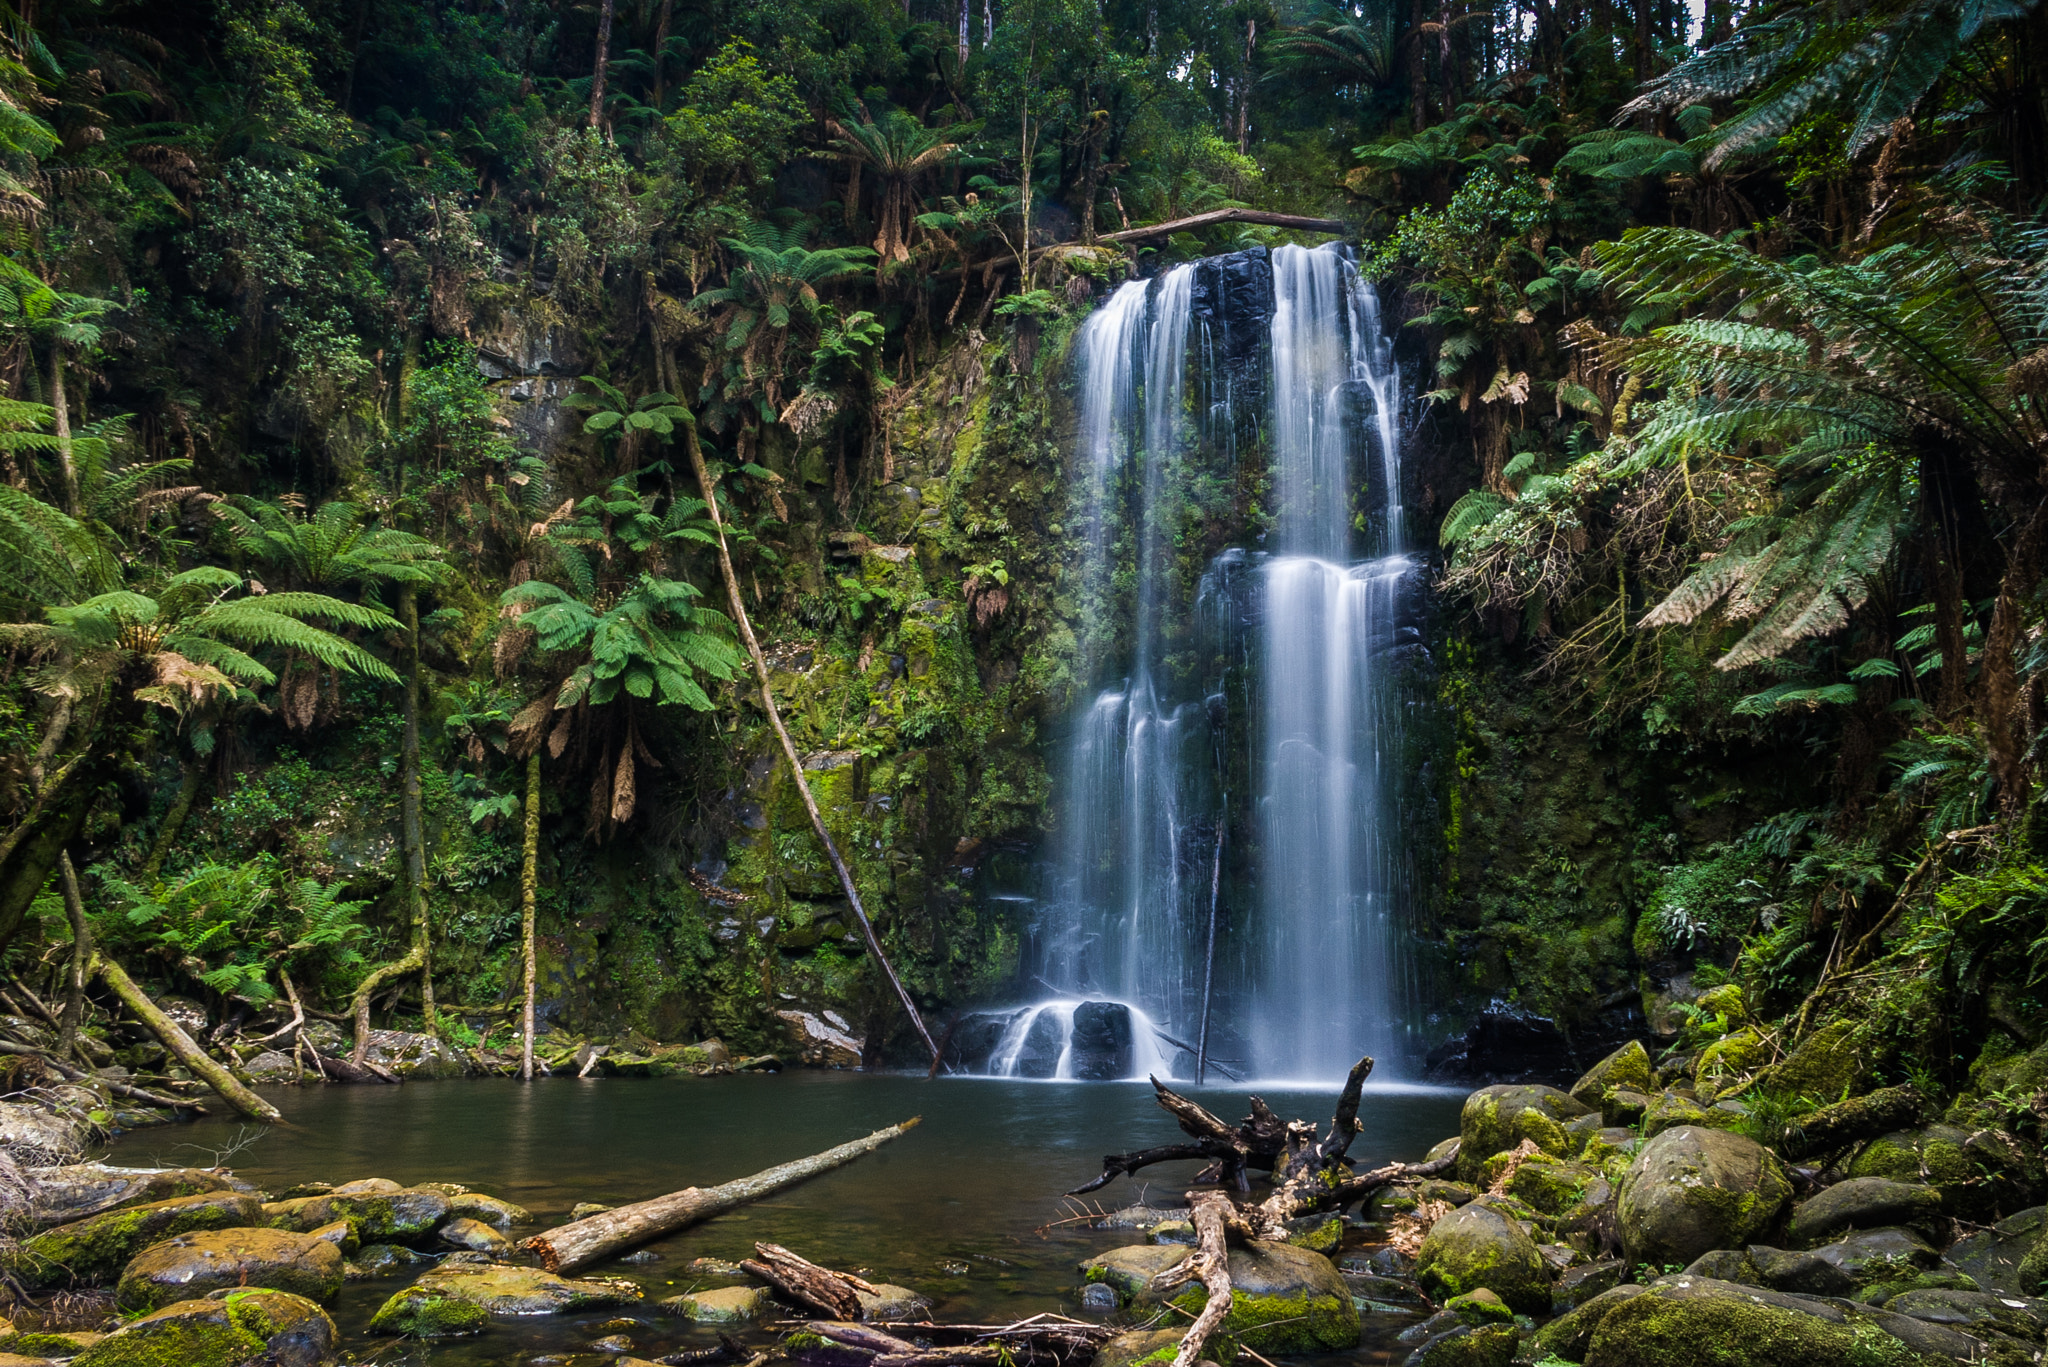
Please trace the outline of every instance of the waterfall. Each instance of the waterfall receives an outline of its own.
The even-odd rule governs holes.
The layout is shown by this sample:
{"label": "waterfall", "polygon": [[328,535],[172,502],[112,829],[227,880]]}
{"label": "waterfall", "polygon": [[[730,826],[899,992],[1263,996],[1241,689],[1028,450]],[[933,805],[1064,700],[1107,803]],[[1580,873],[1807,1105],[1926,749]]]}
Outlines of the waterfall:
{"label": "waterfall", "polygon": [[[1381,1078],[1400,1075],[1404,1016],[1398,947],[1405,907],[1387,793],[1400,717],[1380,664],[1406,608],[1399,468],[1400,383],[1373,293],[1341,250],[1287,247],[1210,260],[1122,286],[1085,321],[1076,340],[1082,592],[1080,675],[1105,680],[1074,720],[1058,779],[1058,831],[1037,912],[1026,931],[1023,976],[1053,998],[985,1019],[973,1070],[1016,1077],[1106,1076],[1099,1060],[1075,1069],[1076,1039],[1102,1057],[1103,1012],[1126,1009],[1133,1067],[1191,1076],[1194,1060],[1180,1044],[1199,1033],[1213,874],[1228,830],[1250,837],[1236,858],[1251,905],[1228,906],[1214,989],[1216,1056],[1258,1076],[1337,1080],[1362,1051],[1376,1055]],[[1237,437],[1248,429],[1261,436],[1274,529],[1269,554],[1227,547],[1200,499],[1237,484]],[[1246,794],[1224,798],[1229,674],[1250,703]],[[1204,542],[1220,551],[1193,583],[1185,547]],[[1229,323],[1255,317],[1258,338]]]}

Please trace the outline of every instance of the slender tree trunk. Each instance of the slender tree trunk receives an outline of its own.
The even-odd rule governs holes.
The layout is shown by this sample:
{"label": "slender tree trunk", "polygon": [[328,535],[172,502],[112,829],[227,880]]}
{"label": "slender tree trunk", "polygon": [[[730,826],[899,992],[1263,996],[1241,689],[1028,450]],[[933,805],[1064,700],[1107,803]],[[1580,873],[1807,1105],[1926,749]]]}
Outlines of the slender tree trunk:
{"label": "slender tree trunk", "polygon": [[1411,0],[1408,39],[1408,73],[1411,131],[1420,134],[1427,126],[1427,75],[1423,28],[1427,20],[1424,0]]}
{"label": "slender tree trunk", "polygon": [[892,966],[867,915],[852,876],[826,824],[805,779],[802,764],[774,701],[768,668],[744,607],[740,586],[731,561],[713,485],[705,463],[693,416],[686,416],[683,424],[686,447],[708,514],[717,536],[718,556],[733,618],[755,668],[762,704],[791,770],[791,775],[817,835],[826,852],[855,915],[871,954],[898,996],[916,1032],[936,1061],[940,1054],[914,1002]]}
{"label": "slender tree trunk", "polygon": [[188,763],[184,768],[179,790],[165,814],[162,825],[138,876],[138,882],[146,887],[157,878],[169,851],[177,839],[193,805],[202,780],[202,769],[198,763]]}
{"label": "slender tree trunk", "polygon": [[960,0],[957,42],[957,55],[959,72],[963,81],[969,55],[972,0]]}
{"label": "slender tree trunk", "polygon": [[91,941],[80,887],[71,856],[67,852],[60,856],[59,867],[64,901],[73,936],[73,950],[67,973],[66,994],[56,1052],[61,1057],[71,1056],[78,1050],[78,1034],[83,1018],[85,989],[91,953]]}
{"label": "slender tree trunk", "polygon": [[51,342],[50,399],[54,415],[54,429],[57,453],[62,477],[66,512],[75,518],[83,514],[80,484],[75,464],[65,389],[63,344],[53,338]]}
{"label": "slender tree trunk", "polygon": [[1237,127],[1238,150],[1241,156],[1247,153],[1249,139],[1249,108],[1254,77],[1253,72],[1257,26],[1256,19],[1247,19],[1242,71],[1239,88]]}
{"label": "slender tree trunk", "polygon": [[600,127],[608,64],[608,52],[614,9],[614,0],[600,0],[599,24],[596,45],[591,101],[588,122],[592,129]]}
{"label": "slender tree trunk", "polygon": [[653,105],[657,114],[661,113],[664,104],[665,86],[665,61],[664,52],[670,33],[673,0],[661,0],[654,40],[654,70]]}
{"label": "slender tree trunk", "polygon": [[414,936],[414,950],[420,972],[424,1030],[430,1034],[439,1034],[432,978],[430,913],[425,868],[419,728],[419,648],[417,594],[414,586],[406,585],[399,588],[399,615],[406,634],[407,669],[404,690],[401,759],[401,822],[403,874],[407,889],[405,901]]}
{"label": "slender tree trunk", "polygon": [[2008,814],[2018,814],[2029,796],[2023,743],[2024,729],[2015,653],[2020,639],[2029,589],[2035,584],[2044,536],[2048,536],[2048,502],[2037,506],[2017,540],[2001,582],[1983,648],[1980,718],[1999,791],[2000,807]]}
{"label": "slender tree trunk", "polygon": [[540,755],[538,749],[527,758],[522,872],[521,876],[523,972],[521,1078],[530,1081],[533,1075],[535,1018],[537,866],[538,860],[541,806]]}

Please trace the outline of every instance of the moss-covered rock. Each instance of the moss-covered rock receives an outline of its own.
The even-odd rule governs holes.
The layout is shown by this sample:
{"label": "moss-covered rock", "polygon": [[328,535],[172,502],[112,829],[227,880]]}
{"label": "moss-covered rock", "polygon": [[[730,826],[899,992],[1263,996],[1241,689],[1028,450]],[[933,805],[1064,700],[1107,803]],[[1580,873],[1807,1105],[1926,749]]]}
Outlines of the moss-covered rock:
{"label": "moss-covered rock", "polygon": [[1569,1095],[1586,1107],[1598,1110],[1608,1090],[1620,1088],[1646,1093],[1655,1090],[1655,1073],[1648,1051],[1640,1041],[1631,1041],[1592,1066],[1568,1088]]}
{"label": "moss-covered rock", "polygon": [[887,1283],[876,1283],[872,1291],[856,1291],[864,1321],[903,1321],[924,1319],[929,1313],[932,1306],[930,1300],[911,1289]]}
{"label": "moss-covered rock", "polygon": [[1755,1072],[1771,1060],[1771,1047],[1756,1027],[1743,1027],[1705,1046],[1695,1063],[1694,1077],[1701,1096],[1719,1096],[1746,1086]]}
{"label": "moss-covered rock", "polygon": [[1908,1184],[1925,1184],[1939,1192],[1946,1213],[1978,1222],[2019,1200],[2032,1184],[1997,1147],[1971,1143],[1972,1133],[1942,1123],[1914,1129],[1897,1131],[1867,1142],[1848,1166],[1851,1177],[1875,1177]]}
{"label": "moss-covered rock", "polygon": [[[1103,1343],[1093,1361],[1093,1367],[1165,1367],[1175,1359],[1182,1331],[1170,1329],[1158,1329],[1119,1334]],[[1235,1360],[1235,1344],[1225,1339],[1213,1338],[1206,1350],[1220,1362],[1227,1364]]]}
{"label": "moss-covered rock", "polygon": [[1327,1256],[1337,1252],[1342,1242],[1343,1226],[1341,1220],[1333,1216],[1326,1219],[1311,1218],[1289,1222],[1286,1241],[1290,1245]]}
{"label": "moss-covered rock", "polygon": [[[514,1225],[531,1222],[534,1218],[524,1207],[477,1192],[447,1193],[449,1216],[464,1217],[480,1221],[493,1227],[501,1233],[509,1233]],[[428,1189],[423,1183],[420,1189]]]}
{"label": "moss-covered rock", "polygon": [[172,1198],[114,1210],[45,1231],[23,1242],[14,1256],[14,1269],[33,1285],[81,1284],[112,1279],[138,1251],[173,1235],[251,1225],[259,1222],[262,1207],[253,1196],[225,1190]]}
{"label": "moss-covered rock", "polygon": [[344,1218],[354,1224],[363,1243],[417,1243],[427,1238],[451,1213],[451,1199],[437,1192],[420,1189],[401,1189],[390,1191],[354,1191],[339,1187],[334,1193],[272,1203],[263,1207],[264,1222],[278,1229],[306,1232]]}
{"label": "moss-covered rock", "polygon": [[264,1367],[318,1367],[331,1361],[339,1336],[334,1321],[321,1306],[304,1297],[282,1291],[263,1288],[240,1288],[210,1293],[208,1300],[225,1304],[232,1323],[265,1341]]}
{"label": "moss-covered rock", "polygon": [[1428,1339],[1406,1360],[1407,1367],[1509,1367],[1514,1361],[1519,1338],[1517,1331],[1512,1325],[1491,1324],[1480,1326],[1464,1325]]}
{"label": "moss-covered rock", "polygon": [[1487,1157],[1516,1148],[1525,1139],[1531,1139],[1548,1152],[1568,1158],[1572,1147],[1562,1131],[1562,1122],[1587,1114],[1592,1109],[1556,1088],[1530,1085],[1499,1085],[1479,1089],[1468,1096],[1460,1115],[1459,1176],[1469,1181],[1478,1176]]}
{"label": "moss-covered rock", "polygon": [[1806,1037],[1783,1061],[1760,1070],[1753,1082],[1760,1089],[1788,1101],[1804,1101],[1813,1105],[1825,1105],[1841,1099],[1860,1089],[1856,1086],[1863,1076],[1864,1063],[1851,1021],[1836,1021]]}
{"label": "moss-covered rock", "polygon": [[319,1307],[299,1297],[257,1289],[228,1292],[219,1299],[189,1300],[170,1305],[134,1321],[91,1346],[73,1360],[73,1367],[237,1367],[257,1358],[280,1367],[312,1367],[329,1359],[336,1339],[334,1324]]}
{"label": "moss-covered rock", "polygon": [[1546,1314],[1551,1306],[1550,1275],[1535,1242],[1522,1224],[1482,1200],[1455,1210],[1434,1223],[1425,1237],[1417,1258],[1416,1277],[1440,1301],[1486,1287],[1512,1308],[1526,1314]]}
{"label": "moss-covered rock", "polygon": [[1596,1168],[1539,1154],[1527,1157],[1516,1168],[1506,1185],[1506,1192],[1546,1215],[1562,1216],[1578,1205],[1595,1183],[1605,1182],[1603,1173]]}
{"label": "moss-covered rock", "polygon": [[700,1323],[723,1324],[746,1322],[758,1318],[769,1305],[768,1293],[762,1288],[751,1286],[738,1286],[697,1291],[664,1299],[659,1305],[676,1313],[682,1318]]}
{"label": "moss-covered rock", "polygon": [[1789,1199],[1792,1187],[1776,1157],[1747,1137],[1693,1125],[1665,1131],[1651,1139],[1631,1163],[1619,1194],[1619,1222],[1629,1259],[1657,1266],[1683,1266],[1712,1249],[1741,1246],[1759,1239],[1774,1225]]}
{"label": "moss-covered rock", "polygon": [[1934,1187],[1879,1177],[1852,1178],[1827,1188],[1794,1208],[1787,1230],[1788,1242],[1795,1247],[1810,1247],[1827,1241],[1847,1231],[1897,1226],[1912,1228],[1931,1238],[1939,1235],[1946,1223],[1941,1210],[1941,1195]]}
{"label": "moss-covered rock", "polygon": [[312,1236],[265,1228],[237,1228],[180,1235],[147,1248],[128,1263],[116,1290],[116,1300],[126,1311],[150,1310],[219,1289],[269,1287],[325,1303],[337,1295],[343,1279],[342,1254],[332,1243]]}
{"label": "moss-covered rock", "polygon": [[1634,1284],[1619,1284],[1590,1297],[1543,1326],[1536,1332],[1534,1345],[1540,1355],[1577,1363],[1583,1361],[1593,1334],[1607,1314],[1624,1302],[1645,1293],[1646,1287]]}
{"label": "moss-covered rock", "polygon": [[1645,1135],[1653,1137],[1665,1131],[1682,1126],[1701,1126],[1711,1128],[1723,1128],[1727,1126],[1714,1124],[1709,1109],[1694,1098],[1670,1091],[1666,1091],[1653,1100],[1641,1117],[1640,1124]]}
{"label": "moss-covered rock", "polygon": [[1184,1261],[1189,1251],[1186,1246],[1146,1244],[1130,1246],[1109,1250],[1080,1264],[1079,1270],[1085,1281],[1109,1285],[1125,1303],[1143,1299],[1154,1299],[1151,1288],[1152,1278]]}
{"label": "moss-covered rock", "polygon": [[[1232,1309],[1219,1330],[1244,1347],[1264,1353],[1299,1353],[1354,1350],[1359,1344],[1360,1318],[1348,1288],[1327,1258],[1283,1243],[1256,1241],[1229,1250],[1228,1268],[1233,1290]],[[1196,1283],[1178,1294],[1172,1303],[1190,1314],[1198,1314],[1206,1301],[1206,1290]]]}
{"label": "moss-covered rock", "polygon": [[1830,1304],[1706,1279],[1682,1279],[1658,1285],[1612,1306],[1593,1329],[1583,1360],[1585,1367],[1924,1367],[1927,1359],[1871,1323],[1855,1322]]}
{"label": "moss-covered rock", "polygon": [[253,1186],[230,1175],[203,1169],[143,1169],[112,1167],[102,1164],[78,1164],[37,1170],[30,1212],[39,1224],[52,1225],[77,1222],[104,1211],[157,1202],[176,1197],[223,1191],[254,1195]]}
{"label": "moss-covered rock", "polygon": [[1491,1324],[1512,1323],[1514,1311],[1497,1295],[1489,1289],[1482,1288],[1447,1300],[1443,1308],[1468,1325],[1479,1326]]}
{"label": "moss-covered rock", "polygon": [[453,1257],[386,1301],[371,1320],[371,1329],[425,1338],[477,1332],[489,1316],[517,1317],[558,1314],[638,1302],[642,1293],[625,1283],[606,1280],[569,1280],[535,1268],[476,1262],[455,1262]]}

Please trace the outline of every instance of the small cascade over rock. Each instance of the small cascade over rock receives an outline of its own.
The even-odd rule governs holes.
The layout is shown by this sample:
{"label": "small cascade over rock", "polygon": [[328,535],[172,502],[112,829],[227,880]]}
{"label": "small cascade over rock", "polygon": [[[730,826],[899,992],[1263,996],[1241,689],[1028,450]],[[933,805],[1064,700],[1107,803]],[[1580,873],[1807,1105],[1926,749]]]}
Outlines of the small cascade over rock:
{"label": "small cascade over rock", "polygon": [[1164,1075],[1169,1067],[1153,1021],[1141,1010],[1116,1001],[1058,999],[1004,1012],[979,1013],[960,1022],[947,1040],[944,1063],[950,1071],[987,1076],[1058,1080],[1142,1080],[1155,1073]]}

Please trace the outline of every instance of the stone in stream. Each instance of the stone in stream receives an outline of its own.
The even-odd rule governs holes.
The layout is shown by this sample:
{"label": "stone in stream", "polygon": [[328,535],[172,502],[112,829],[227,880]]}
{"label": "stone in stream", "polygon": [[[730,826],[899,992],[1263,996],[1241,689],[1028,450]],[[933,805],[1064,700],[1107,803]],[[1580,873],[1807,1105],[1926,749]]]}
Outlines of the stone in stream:
{"label": "stone in stream", "polygon": [[1167,1208],[1136,1205],[1113,1211],[1095,1223],[1093,1228],[1108,1230],[1148,1230],[1161,1223],[1169,1221],[1187,1221],[1189,1214],[1187,1207]]}
{"label": "stone in stream", "polygon": [[108,1210],[203,1193],[225,1191],[254,1195],[255,1187],[230,1175],[202,1169],[176,1168],[122,1168],[93,1163],[37,1169],[29,1209],[36,1222],[46,1225],[71,1223]]}
{"label": "stone in stream", "polygon": [[1162,1367],[1174,1359],[1181,1336],[1181,1330],[1155,1329],[1123,1333],[1105,1341],[1097,1351],[1091,1367],[1136,1367],[1142,1363],[1149,1367]]}
{"label": "stone in stream", "polygon": [[513,1317],[562,1314],[584,1309],[637,1303],[642,1293],[627,1284],[606,1280],[569,1280],[537,1269],[482,1262],[457,1261],[474,1255],[455,1255],[391,1298],[379,1309],[369,1325],[373,1331],[398,1333],[418,1337],[436,1337],[480,1332],[490,1316]]}
{"label": "stone in stream", "polygon": [[338,1220],[307,1232],[311,1237],[331,1243],[346,1256],[354,1254],[360,1248],[360,1240],[355,1226],[347,1220]]}
{"label": "stone in stream", "polygon": [[726,1324],[750,1321],[759,1317],[770,1304],[768,1295],[764,1288],[752,1286],[738,1286],[697,1291],[663,1299],[658,1305],[696,1323]]}
{"label": "stone in stream", "polygon": [[1486,1202],[1474,1202],[1436,1220],[1425,1237],[1416,1261],[1416,1277],[1426,1290],[1442,1299],[1486,1288],[1517,1312],[1542,1315],[1551,1309],[1551,1276],[1537,1245],[1522,1224]]}
{"label": "stone in stream", "polygon": [[504,1235],[483,1222],[465,1217],[456,1217],[445,1222],[438,1231],[438,1238],[448,1246],[473,1252],[500,1255],[511,1249],[511,1243]]}
{"label": "stone in stream", "polygon": [[[340,1187],[330,1194],[271,1203],[263,1207],[264,1221],[273,1227],[305,1233],[343,1218],[356,1226],[360,1239],[367,1243],[411,1243],[425,1238],[451,1214],[450,1198],[433,1191],[399,1188],[392,1184],[392,1189],[354,1192]],[[368,1186],[351,1182],[350,1187]]]}
{"label": "stone in stream", "polygon": [[1092,1080],[1111,1080],[1130,1077],[1133,1066],[1133,1022],[1129,1008],[1122,1003],[1087,1001],[1074,1008],[1069,1034],[1070,1054],[1069,1071],[1073,1077]]}
{"label": "stone in stream", "polygon": [[922,1319],[930,1312],[931,1302],[913,1290],[886,1283],[877,1283],[872,1293],[856,1290],[855,1294],[860,1303],[864,1321],[885,1322]]}
{"label": "stone in stream", "polygon": [[1511,1325],[1460,1326],[1428,1339],[1405,1360],[1404,1367],[1509,1367],[1513,1363],[1519,1338],[1517,1330]]}
{"label": "stone in stream", "polygon": [[449,1198],[450,1215],[465,1217],[483,1222],[503,1233],[509,1233],[513,1225],[532,1221],[533,1217],[524,1207],[477,1192],[444,1192]]}
{"label": "stone in stream", "polygon": [[1827,1188],[1794,1208],[1787,1232],[1789,1242],[1795,1246],[1813,1246],[1849,1230],[1899,1226],[1910,1227],[1931,1238],[1940,1234],[1945,1226],[1939,1191],[1921,1184],[1896,1182],[1884,1177],[1852,1178]]}
{"label": "stone in stream", "polygon": [[737,1278],[747,1276],[746,1270],[737,1263],[709,1256],[701,1256],[686,1264],[684,1271],[693,1275],[732,1277]]}
{"label": "stone in stream", "polygon": [[1190,1251],[1181,1245],[1149,1245],[1130,1246],[1109,1250],[1080,1264],[1080,1273],[1086,1281],[1110,1286],[1124,1302],[1159,1299],[1150,1286],[1154,1277],[1184,1261]]}
{"label": "stone in stream", "polygon": [[[1254,1240],[1228,1251],[1228,1270],[1233,1289],[1232,1308],[1217,1331],[1249,1349],[1266,1354],[1354,1350],[1360,1342],[1360,1318],[1349,1289],[1326,1257],[1283,1243]],[[1191,1317],[1200,1313],[1206,1301],[1206,1290],[1198,1282],[1181,1289],[1171,1303]]]}
{"label": "stone in stream", "polygon": [[241,1070],[249,1082],[259,1085],[271,1085],[297,1080],[301,1066],[292,1054],[276,1050],[267,1050],[243,1061]]}
{"label": "stone in stream", "polygon": [[394,1276],[432,1261],[428,1257],[404,1246],[385,1244],[362,1245],[355,1259],[355,1267],[365,1275],[373,1277]]}
{"label": "stone in stream", "polygon": [[149,1310],[216,1290],[252,1287],[282,1290],[320,1302],[332,1301],[343,1281],[343,1258],[336,1245],[310,1235],[263,1228],[240,1228],[184,1234],[145,1249],[127,1264],[117,1287],[116,1301],[125,1311]]}
{"label": "stone in stream", "polygon": [[274,1290],[248,1288],[221,1297],[175,1303],[128,1324],[89,1347],[72,1360],[71,1367],[237,1367],[257,1359],[268,1367],[317,1367],[329,1360],[337,1339],[334,1323],[319,1306],[303,1298]]}
{"label": "stone in stream", "polygon": [[[384,1178],[366,1178],[355,1180],[333,1187],[328,1194],[347,1196],[388,1195],[405,1190],[403,1184]],[[449,1193],[437,1191],[437,1194],[447,1195]]]}
{"label": "stone in stream", "polygon": [[[1905,1367],[1945,1357],[1966,1361],[1983,1361],[1984,1344],[1948,1329],[1904,1316],[1814,1297],[1787,1294],[1703,1278],[1680,1277],[1663,1280],[1607,1307],[1585,1341],[1583,1367]],[[1539,1332],[1538,1345],[1566,1356],[1566,1347],[1555,1346],[1552,1325]],[[1604,1296],[1581,1310],[1603,1309]]]}
{"label": "stone in stream", "polygon": [[33,1285],[84,1284],[113,1278],[139,1251],[172,1235],[256,1224],[263,1210],[254,1196],[224,1191],[172,1198],[106,1212],[32,1236],[19,1247],[13,1267]]}
{"label": "stone in stream", "polygon": [[1745,1246],[1773,1226],[1793,1190],[1777,1158],[1753,1140],[1724,1131],[1684,1125],[1659,1134],[1645,1145],[1630,1165],[1619,1195],[1619,1218],[1622,1237],[1629,1259],[1657,1266],[1687,1264],[1710,1250]]}

